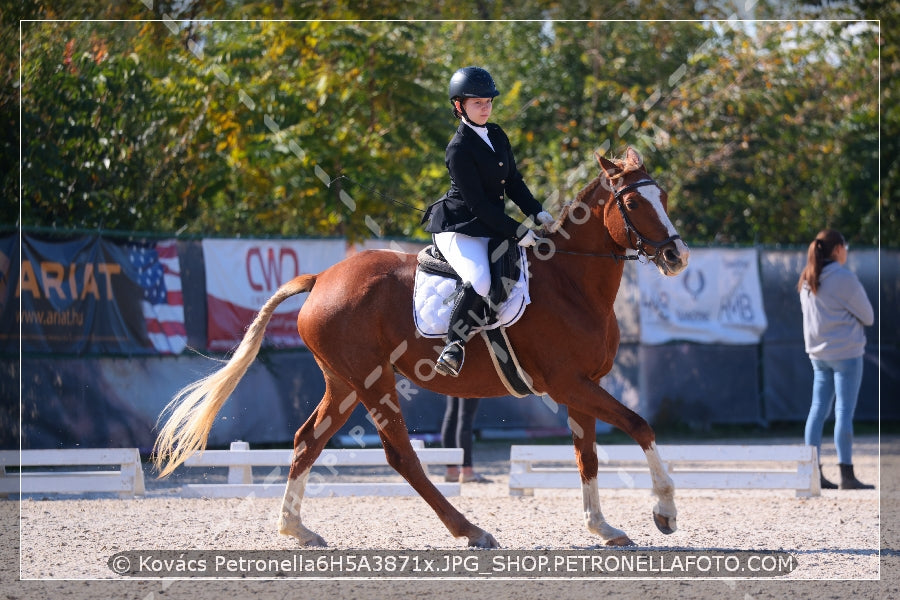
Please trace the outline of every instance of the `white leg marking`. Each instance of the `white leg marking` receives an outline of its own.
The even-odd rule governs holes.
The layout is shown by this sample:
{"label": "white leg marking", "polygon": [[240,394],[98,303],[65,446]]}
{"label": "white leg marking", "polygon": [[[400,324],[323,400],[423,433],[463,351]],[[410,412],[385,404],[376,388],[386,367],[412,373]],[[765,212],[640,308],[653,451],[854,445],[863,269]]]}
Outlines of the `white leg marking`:
{"label": "white leg marking", "polygon": [[673,525],[677,512],[674,501],[674,483],[666,471],[659,456],[655,442],[652,442],[649,448],[645,452],[652,480],[653,490],[653,494],[657,496],[659,500],[654,509],[654,512],[671,519]]}
{"label": "white leg marking", "polygon": [[288,479],[278,521],[278,529],[281,534],[296,537],[303,545],[315,545],[324,546],[325,542],[319,535],[306,528],[302,523],[300,514],[302,501],[310,471],[308,469],[295,479]]}
{"label": "white leg marking", "polygon": [[625,532],[609,525],[606,521],[601,511],[600,507],[599,492],[596,478],[593,478],[586,483],[582,483],[582,487],[585,523],[589,531],[599,536],[605,541],[625,536]]}

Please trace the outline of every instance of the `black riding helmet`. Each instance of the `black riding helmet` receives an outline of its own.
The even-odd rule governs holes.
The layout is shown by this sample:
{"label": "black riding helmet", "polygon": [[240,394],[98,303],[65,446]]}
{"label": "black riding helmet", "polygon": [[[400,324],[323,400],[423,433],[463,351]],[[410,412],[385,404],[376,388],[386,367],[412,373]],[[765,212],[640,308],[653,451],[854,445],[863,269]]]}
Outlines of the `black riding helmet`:
{"label": "black riding helmet", "polygon": [[499,93],[490,74],[483,68],[473,66],[469,66],[457,70],[451,78],[449,86],[449,95],[451,103],[458,98],[493,98],[499,95]]}

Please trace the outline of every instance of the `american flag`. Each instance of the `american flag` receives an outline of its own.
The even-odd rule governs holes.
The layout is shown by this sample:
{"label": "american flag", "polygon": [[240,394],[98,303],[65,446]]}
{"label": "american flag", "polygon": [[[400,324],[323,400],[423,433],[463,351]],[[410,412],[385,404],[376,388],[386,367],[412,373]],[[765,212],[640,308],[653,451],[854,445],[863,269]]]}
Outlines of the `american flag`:
{"label": "american flag", "polygon": [[149,338],[157,351],[166,354],[179,354],[187,345],[179,259],[175,240],[162,240],[154,243],[130,245],[130,260],[138,272],[138,281],[143,291],[142,308]]}

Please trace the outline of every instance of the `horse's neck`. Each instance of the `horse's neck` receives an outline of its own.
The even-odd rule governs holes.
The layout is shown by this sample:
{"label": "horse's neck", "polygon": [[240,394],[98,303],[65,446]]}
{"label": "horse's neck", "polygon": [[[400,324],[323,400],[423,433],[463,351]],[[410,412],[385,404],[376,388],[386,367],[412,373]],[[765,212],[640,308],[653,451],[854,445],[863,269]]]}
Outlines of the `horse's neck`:
{"label": "horse's neck", "polygon": [[[589,218],[581,214],[567,214],[552,237],[555,247],[561,251],[588,254],[614,254],[621,255],[625,250],[616,244],[610,235],[602,216],[593,212]],[[595,207],[594,211],[603,210]]]}
{"label": "horse's neck", "polygon": [[595,216],[586,223],[579,224],[567,220],[551,238],[556,251],[550,260],[554,268],[568,275],[585,293],[589,293],[599,301],[614,302],[624,270],[624,250],[613,241],[606,228]]}

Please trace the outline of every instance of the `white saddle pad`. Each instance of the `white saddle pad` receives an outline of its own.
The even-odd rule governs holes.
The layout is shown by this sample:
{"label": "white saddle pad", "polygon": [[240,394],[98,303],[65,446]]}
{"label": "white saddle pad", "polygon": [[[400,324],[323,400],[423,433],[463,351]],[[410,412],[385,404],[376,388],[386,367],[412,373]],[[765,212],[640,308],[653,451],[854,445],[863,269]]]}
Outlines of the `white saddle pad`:
{"label": "white saddle pad", "polygon": [[[415,276],[414,295],[414,318],[417,330],[422,336],[432,338],[445,336],[449,329],[450,316],[453,306],[453,296],[458,282],[452,278],[426,273],[418,269]],[[476,328],[476,331],[510,326],[520,319],[530,301],[529,290],[528,264],[524,252],[519,251],[522,258],[522,267],[519,279],[514,285],[507,299],[498,311],[498,321],[483,328]]]}

